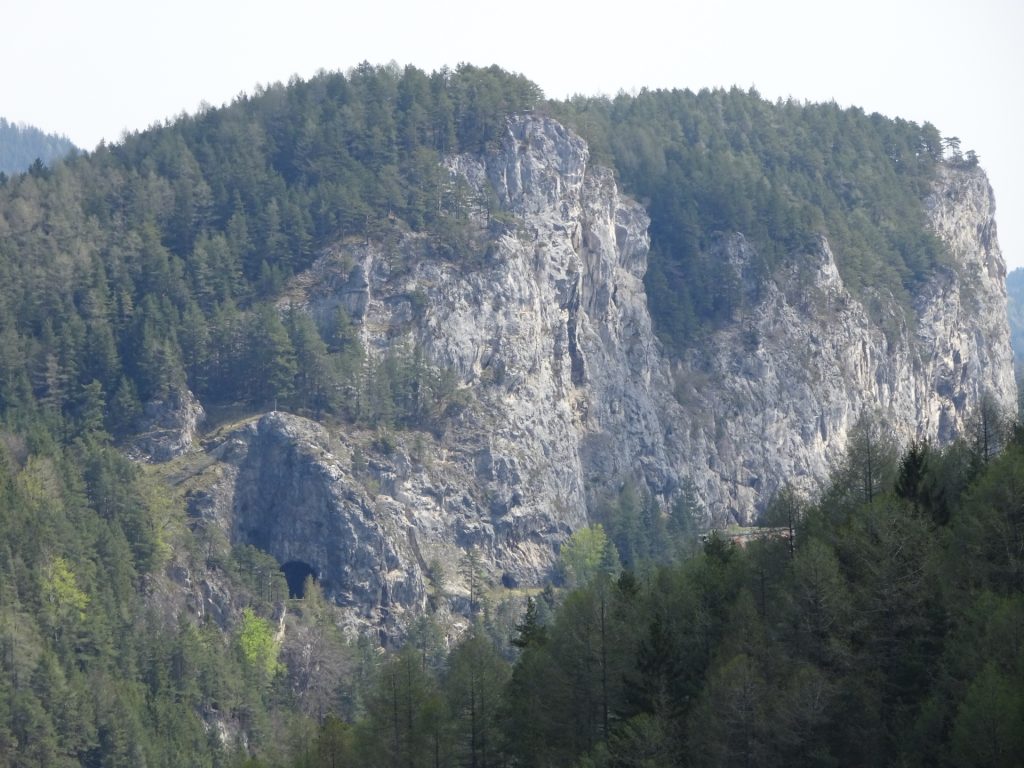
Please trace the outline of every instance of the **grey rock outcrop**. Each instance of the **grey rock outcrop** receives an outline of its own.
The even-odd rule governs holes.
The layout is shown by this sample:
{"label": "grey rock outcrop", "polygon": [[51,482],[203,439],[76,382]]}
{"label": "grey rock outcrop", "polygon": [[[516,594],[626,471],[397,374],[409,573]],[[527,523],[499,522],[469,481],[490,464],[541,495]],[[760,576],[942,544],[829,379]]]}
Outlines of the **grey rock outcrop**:
{"label": "grey rock outcrop", "polygon": [[[235,541],[256,544],[280,560],[308,563],[327,592],[364,625],[398,625],[438,595],[456,603],[468,593],[458,562],[468,548],[477,549],[488,584],[539,584],[549,573],[561,541],[588,521],[588,505],[629,478],[641,481],[658,500],[669,501],[690,482],[714,520],[751,520],[784,479],[814,493],[844,451],[848,432],[863,411],[878,413],[898,439],[953,437],[986,390],[1007,407],[1014,399],[1001,258],[995,240],[991,191],[980,170],[945,167],[927,206],[936,233],[950,245],[956,266],[932,277],[908,315],[893,306],[880,324],[844,285],[829,243],[824,238],[799,267],[781,269],[757,287],[741,316],[677,361],[667,361],[654,334],[642,284],[648,255],[647,217],[641,206],[620,194],[610,171],[590,166],[586,143],[549,118],[527,116],[511,119],[504,140],[481,157],[457,156],[447,162],[451,178],[467,190],[464,252],[440,256],[437,242],[399,227],[380,241],[338,243],[293,282],[281,302],[307,311],[322,324],[342,307],[356,323],[366,353],[379,359],[388,349],[416,349],[429,367],[451,373],[459,402],[438,431],[396,431],[384,447],[370,433],[343,426],[332,432],[300,417],[274,412],[235,431],[210,450],[226,466],[218,485],[196,498],[194,513],[215,520]],[[725,233],[716,247],[718,259],[745,281],[756,256],[742,233]]]}
{"label": "grey rock outcrop", "polygon": [[168,461],[187,452],[193,447],[206,414],[201,404],[190,390],[183,388],[171,392],[163,398],[146,402],[137,425],[138,434],[132,441],[132,450],[139,457],[149,461],[160,462]]}
{"label": "grey rock outcrop", "polygon": [[[587,520],[588,493],[610,487],[638,471],[659,494],[671,493],[677,478],[662,434],[667,425],[666,412],[682,413],[669,395],[669,382],[652,329],[642,282],[646,266],[648,217],[639,205],[619,194],[610,171],[589,167],[586,144],[552,119],[523,118],[512,121],[503,144],[483,157],[458,156],[449,161],[450,174],[468,186],[477,253],[458,260],[433,257],[432,244],[420,235],[402,234],[390,249],[373,242],[334,248],[299,281],[283,302],[304,307],[320,319],[342,306],[359,321],[364,348],[377,354],[401,344],[420,350],[431,365],[453,373],[469,405],[432,447],[434,468],[420,484],[444,489],[438,514],[449,527],[449,539],[460,547],[475,546],[486,552],[494,571],[533,584],[549,570],[558,543]],[[495,198],[508,223],[497,227],[488,221],[484,201]]]}
{"label": "grey rock outcrop", "polygon": [[[885,319],[880,324],[844,285],[828,242],[821,238],[817,252],[798,266],[781,271],[759,285],[760,298],[733,323],[673,365],[673,374],[692,427],[678,433],[683,454],[703,457],[707,467],[693,467],[690,475],[715,516],[749,521],[785,480],[813,497],[845,452],[848,432],[863,413],[877,417],[902,446],[925,437],[943,444],[962,432],[986,392],[1009,413],[1016,399],[1005,311],[1004,265],[995,242],[992,195],[984,176],[979,170],[944,168],[927,206],[935,232],[949,244],[956,265],[933,276],[916,297],[908,316],[891,296],[878,297]],[[741,277],[754,256],[747,241],[738,233],[720,243],[719,254]]]}
{"label": "grey rock outcrop", "polygon": [[211,456],[222,463],[217,482],[190,497],[190,514],[220,529],[233,544],[251,544],[274,556],[280,564],[297,563],[307,567],[325,593],[350,613],[352,627],[388,627],[407,623],[405,612],[421,610],[425,604],[426,563],[421,560],[406,508],[390,497],[367,492],[365,479],[357,479],[351,452],[330,438],[326,429],[314,421],[286,413],[271,412],[233,431],[211,449]]}

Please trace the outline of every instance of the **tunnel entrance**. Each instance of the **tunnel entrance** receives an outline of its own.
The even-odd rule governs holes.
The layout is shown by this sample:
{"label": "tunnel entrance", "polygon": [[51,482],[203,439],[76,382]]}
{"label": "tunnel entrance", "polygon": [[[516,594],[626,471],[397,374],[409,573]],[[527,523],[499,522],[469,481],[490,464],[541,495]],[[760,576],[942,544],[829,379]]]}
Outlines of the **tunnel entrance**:
{"label": "tunnel entrance", "polygon": [[305,590],[305,584],[307,577],[312,577],[316,581],[316,573],[310,565],[301,561],[289,561],[281,566],[281,570],[284,574],[288,587],[289,593],[289,597],[293,599],[300,599],[304,598]]}

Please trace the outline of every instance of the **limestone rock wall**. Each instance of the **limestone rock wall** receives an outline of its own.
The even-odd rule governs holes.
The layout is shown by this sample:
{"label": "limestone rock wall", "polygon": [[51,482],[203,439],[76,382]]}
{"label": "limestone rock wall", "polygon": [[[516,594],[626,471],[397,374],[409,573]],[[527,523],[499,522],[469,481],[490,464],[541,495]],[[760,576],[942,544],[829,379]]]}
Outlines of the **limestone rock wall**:
{"label": "limestone rock wall", "polygon": [[[648,254],[647,217],[641,206],[620,194],[611,172],[590,165],[586,143],[549,118],[526,116],[511,119],[504,141],[481,157],[451,157],[447,171],[467,192],[469,252],[442,256],[429,237],[397,228],[380,242],[338,243],[293,283],[283,301],[322,320],[342,306],[357,323],[365,350],[376,356],[398,346],[419,350],[428,365],[453,374],[463,405],[440,432],[398,431],[387,451],[375,446],[373,435],[345,427],[325,428],[298,417],[275,412],[251,423],[210,449],[231,470],[201,506],[236,540],[256,544],[283,561],[300,560],[315,568],[328,594],[368,625],[396,624],[442,594],[455,603],[469,592],[458,563],[469,547],[479,551],[487,584],[538,584],[549,574],[561,541],[588,520],[588,502],[633,476],[666,502],[691,481],[713,520],[751,520],[784,477],[812,494],[844,451],[848,430],[865,409],[881,414],[898,437],[952,438],[985,390],[1009,406],[1014,392],[1005,308],[1004,268],[995,238],[991,190],[980,170],[945,168],[927,207],[936,232],[950,244],[957,266],[935,276],[919,296],[911,319],[896,310],[880,325],[843,285],[830,244],[823,239],[800,267],[778,270],[734,322],[677,361],[666,361],[653,331],[643,286]],[[755,254],[741,233],[722,234],[716,256],[746,280]]]}
{"label": "limestone rock wall", "polygon": [[[973,411],[987,392],[1010,413],[1016,400],[1005,308],[1004,266],[994,239],[991,192],[980,171],[945,169],[928,206],[936,232],[950,244],[957,265],[934,276],[915,299],[913,317],[906,317],[889,295],[880,297],[886,315],[880,324],[843,284],[828,242],[822,238],[815,254],[800,266],[779,272],[759,288],[763,298],[728,327],[672,365],[691,428],[678,431],[681,454],[699,457],[689,472],[715,516],[743,521],[753,519],[784,478],[813,498],[845,451],[848,431],[864,412],[881,419],[898,442],[927,438],[942,444],[962,433]],[[738,233],[722,241],[720,254],[740,275],[752,260],[751,246]]]}

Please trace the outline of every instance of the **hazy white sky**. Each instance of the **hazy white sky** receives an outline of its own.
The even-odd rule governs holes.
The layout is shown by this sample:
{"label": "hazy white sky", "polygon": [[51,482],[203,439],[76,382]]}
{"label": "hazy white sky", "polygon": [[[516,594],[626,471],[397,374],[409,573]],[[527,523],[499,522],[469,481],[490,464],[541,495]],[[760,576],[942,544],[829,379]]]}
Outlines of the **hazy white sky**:
{"label": "hazy white sky", "polygon": [[0,116],[64,134],[84,149],[196,107],[202,100],[217,106],[255,85],[354,66],[361,61],[410,63],[428,71],[465,61],[480,65],[495,64],[527,75],[553,97],[661,87],[754,86],[765,96],[836,102],[920,122],[932,121],[945,136],[960,136],[964,149],[976,150],[996,192],[1000,241],[1009,267],[1024,266],[1024,141],[1019,136],[1024,119],[1021,92],[1024,76],[1024,2],[1020,0],[846,0],[678,0],[674,3],[639,0],[622,3],[520,0],[502,3],[417,1],[215,0],[4,0],[0,69]]}

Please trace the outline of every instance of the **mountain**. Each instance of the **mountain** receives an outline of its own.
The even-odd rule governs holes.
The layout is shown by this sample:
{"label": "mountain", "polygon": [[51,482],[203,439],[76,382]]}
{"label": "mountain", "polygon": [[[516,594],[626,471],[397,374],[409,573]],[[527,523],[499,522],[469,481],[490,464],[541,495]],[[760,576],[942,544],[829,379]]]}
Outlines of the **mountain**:
{"label": "mountain", "polygon": [[[676,359],[664,355],[653,330],[642,282],[648,257],[647,214],[620,193],[610,172],[590,165],[586,144],[549,117],[510,118],[506,135],[482,155],[455,155],[446,167],[466,188],[469,265],[436,256],[430,238],[395,225],[383,242],[337,242],[288,286],[276,305],[281,313],[302,313],[323,329],[340,310],[355,324],[368,358],[393,367],[389,387],[411,379],[421,424],[393,425],[385,437],[339,425],[330,439],[316,424],[295,415],[266,415],[226,438],[233,448],[204,507],[229,511],[219,517],[226,537],[265,548],[281,562],[304,562],[344,604],[377,608],[378,620],[394,620],[400,608],[420,610],[426,605],[431,561],[455,562],[467,546],[484,552],[488,582],[542,584],[560,540],[593,517],[592,510],[633,480],[652,498],[668,506],[684,488],[694,490],[714,520],[750,521],[784,482],[808,495],[822,487],[847,450],[850,434],[864,413],[873,415],[904,444],[928,438],[944,444],[960,433],[987,390],[1006,408],[1014,399],[1004,315],[1003,268],[996,244],[984,236],[992,227],[991,191],[978,168],[942,167],[926,204],[935,233],[950,246],[956,266],[925,282],[908,317],[893,309],[886,329],[846,287],[824,236],[799,264],[753,280],[754,248],[741,233],[724,234],[712,257],[748,287],[747,307]],[[327,521],[344,526],[326,537],[322,532]],[[497,199],[496,211],[483,209],[489,195]],[[233,486],[222,481],[237,471]]]}
{"label": "mountain", "polygon": [[39,160],[43,165],[47,165],[76,151],[76,147],[65,137],[46,133],[32,126],[8,122],[5,118],[0,117],[0,172],[8,175],[28,171],[35,161]]}
{"label": "mountain", "polygon": [[387,646],[439,630],[453,643],[486,605],[487,621],[507,628],[524,592],[567,578],[560,553],[578,546],[572,534],[600,521],[626,567],[640,570],[692,547],[695,528],[751,521],[792,491],[818,496],[861,448],[868,450],[867,502],[882,485],[870,459],[878,446],[973,444],[976,425],[1015,402],[1006,316],[1005,270],[995,237],[992,192],[977,162],[946,150],[936,129],[827,105],[772,104],[743,91],[659,92],[609,100],[546,102],[531,82],[493,67],[436,72],[366,66],[276,87],[5,182],[0,192],[0,403],[4,416],[3,447],[4,627],[14,646],[46,649],[14,656],[18,674],[49,678],[17,701],[23,725],[69,690],[97,692],[64,723],[37,716],[79,760],[104,765],[134,742],[153,759],[183,733],[197,755],[207,740],[265,748],[280,662],[296,707],[306,715],[346,708],[339,680],[363,663],[343,638],[372,637]]}

